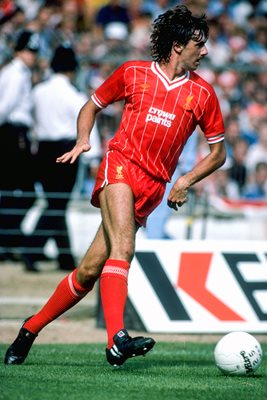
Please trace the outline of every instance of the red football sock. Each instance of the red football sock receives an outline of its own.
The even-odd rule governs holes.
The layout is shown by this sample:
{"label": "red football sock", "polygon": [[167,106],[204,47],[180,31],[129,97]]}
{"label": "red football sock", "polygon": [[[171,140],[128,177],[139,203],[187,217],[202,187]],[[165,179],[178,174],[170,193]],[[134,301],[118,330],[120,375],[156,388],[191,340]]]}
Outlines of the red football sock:
{"label": "red football sock", "polygon": [[93,287],[87,288],[83,288],[77,281],[76,277],[77,269],[76,269],[68,275],[60,282],[55,291],[52,295],[48,301],[41,310],[26,322],[23,326],[25,328],[31,332],[36,334],[49,323],[54,320],[69,309],[78,303]]}
{"label": "red football sock", "polygon": [[100,290],[103,309],[107,332],[108,338],[108,348],[112,347],[113,343],[113,336],[120,330],[124,328],[124,312],[128,291],[127,283],[128,279],[129,263],[125,261],[121,260],[107,259],[100,278]]}

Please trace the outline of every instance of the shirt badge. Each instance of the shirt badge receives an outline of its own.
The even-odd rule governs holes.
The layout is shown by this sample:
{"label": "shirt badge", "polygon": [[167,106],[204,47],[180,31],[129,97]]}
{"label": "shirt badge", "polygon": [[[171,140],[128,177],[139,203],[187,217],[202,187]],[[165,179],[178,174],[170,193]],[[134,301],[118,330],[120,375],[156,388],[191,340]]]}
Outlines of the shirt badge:
{"label": "shirt badge", "polygon": [[116,179],[120,180],[123,179],[124,179],[123,172],[122,174],[123,166],[117,166],[116,169]]}
{"label": "shirt badge", "polygon": [[191,110],[192,108],[191,103],[194,97],[193,95],[189,95],[188,97],[187,95],[186,101],[183,108],[186,110]]}

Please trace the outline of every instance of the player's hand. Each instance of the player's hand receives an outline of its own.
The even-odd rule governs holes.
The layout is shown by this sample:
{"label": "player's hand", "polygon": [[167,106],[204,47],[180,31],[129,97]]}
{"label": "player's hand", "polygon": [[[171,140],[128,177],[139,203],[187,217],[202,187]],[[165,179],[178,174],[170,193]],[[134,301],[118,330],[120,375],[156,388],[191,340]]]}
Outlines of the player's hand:
{"label": "player's hand", "polygon": [[71,151],[65,153],[61,156],[56,159],[56,162],[59,163],[63,163],[70,162],[70,164],[73,164],[79,156],[81,153],[89,151],[91,147],[89,144],[85,144],[81,145],[76,144]]}
{"label": "player's hand", "polygon": [[189,187],[185,180],[183,178],[179,178],[174,184],[170,192],[167,200],[167,204],[168,206],[176,211],[178,210],[178,208],[188,201],[188,196],[187,198]]}
{"label": "player's hand", "polygon": [[169,200],[167,200],[167,204],[168,206],[176,211],[178,210],[178,208],[182,206],[187,200],[183,202],[176,202]]}

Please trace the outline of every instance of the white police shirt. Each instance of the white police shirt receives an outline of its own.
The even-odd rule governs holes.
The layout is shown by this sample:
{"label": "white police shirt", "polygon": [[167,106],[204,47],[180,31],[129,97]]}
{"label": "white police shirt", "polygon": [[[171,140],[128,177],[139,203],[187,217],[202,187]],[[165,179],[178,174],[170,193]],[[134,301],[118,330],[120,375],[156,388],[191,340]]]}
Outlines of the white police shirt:
{"label": "white police shirt", "polygon": [[16,57],[10,63],[3,67],[0,73],[0,125],[7,122],[18,124],[23,124],[30,127],[32,123],[32,103],[31,99],[32,81],[32,75],[31,71],[20,58]]}
{"label": "white police shirt", "polygon": [[33,89],[33,104],[34,126],[34,133],[38,141],[57,141],[63,139],[76,139],[77,127],[76,129],[77,118],[80,110],[87,100],[85,94],[79,92],[71,83],[68,77],[64,74],[56,73],[47,80],[36,85]]}

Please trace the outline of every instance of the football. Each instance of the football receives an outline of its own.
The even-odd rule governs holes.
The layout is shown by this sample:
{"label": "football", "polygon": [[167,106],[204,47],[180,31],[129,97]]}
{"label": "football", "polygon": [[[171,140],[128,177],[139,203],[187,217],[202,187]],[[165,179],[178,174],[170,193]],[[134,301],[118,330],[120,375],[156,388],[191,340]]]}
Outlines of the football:
{"label": "football", "polygon": [[262,359],[262,351],[261,346],[257,339],[252,335],[246,332],[237,331],[235,332],[231,332],[222,337],[215,346],[214,353],[215,364],[223,374],[227,375],[248,376],[253,374],[260,366]]}

